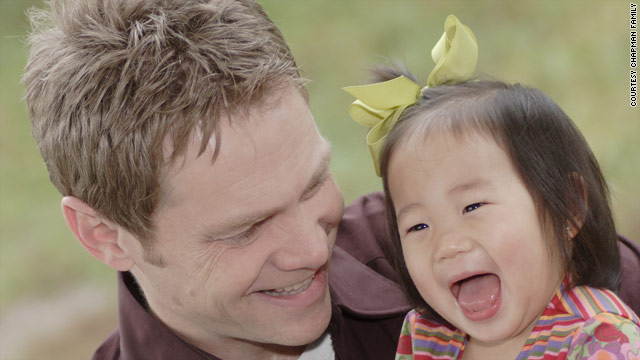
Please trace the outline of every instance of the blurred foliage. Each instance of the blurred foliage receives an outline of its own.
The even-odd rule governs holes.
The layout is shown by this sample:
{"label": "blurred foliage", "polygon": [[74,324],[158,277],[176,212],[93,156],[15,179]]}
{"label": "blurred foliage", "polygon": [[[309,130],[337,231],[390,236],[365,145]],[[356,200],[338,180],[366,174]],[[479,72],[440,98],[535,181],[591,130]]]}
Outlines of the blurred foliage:
{"label": "blurred foliage", "polygon": [[[452,12],[473,29],[480,43],[479,73],[510,82],[519,82],[539,88],[551,96],[577,124],[591,145],[611,186],[616,219],[620,232],[640,241],[640,140],[639,109],[629,108],[629,1],[511,1],[327,0],[261,0],[262,4],[283,33],[306,77],[312,80],[308,85],[312,109],[321,130],[333,145],[332,169],[348,203],[358,196],[381,188],[379,179],[375,177],[364,141],[366,130],[349,119],[345,110],[352,99],[340,89],[344,86],[363,83],[367,77],[366,67],[395,58],[401,59],[423,82],[433,65],[428,53],[442,32],[444,18]],[[20,80],[26,57],[25,40],[28,26],[24,11],[31,5],[42,6],[40,1],[0,0],[0,309],[23,296],[44,296],[63,287],[80,282],[113,282],[113,272],[87,254],[76,242],[64,224],[59,207],[60,196],[48,181],[48,176],[30,133]]]}

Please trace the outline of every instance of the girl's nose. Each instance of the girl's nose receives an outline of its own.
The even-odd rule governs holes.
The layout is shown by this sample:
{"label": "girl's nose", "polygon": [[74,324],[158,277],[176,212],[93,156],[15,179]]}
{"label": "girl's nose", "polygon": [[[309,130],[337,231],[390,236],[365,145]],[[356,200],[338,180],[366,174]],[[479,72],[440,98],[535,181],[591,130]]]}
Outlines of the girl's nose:
{"label": "girl's nose", "polygon": [[436,235],[435,259],[438,261],[443,261],[449,259],[451,259],[468,252],[472,250],[474,245],[472,238],[459,229],[451,229]]}

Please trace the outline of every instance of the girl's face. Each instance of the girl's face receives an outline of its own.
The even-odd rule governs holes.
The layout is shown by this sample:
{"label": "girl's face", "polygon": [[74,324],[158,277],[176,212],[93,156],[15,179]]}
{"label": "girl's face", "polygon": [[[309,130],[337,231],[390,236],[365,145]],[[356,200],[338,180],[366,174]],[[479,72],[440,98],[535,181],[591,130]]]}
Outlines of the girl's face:
{"label": "girl's face", "polygon": [[562,278],[561,265],[547,251],[547,241],[552,236],[552,229],[540,223],[533,199],[517,174],[507,154],[488,136],[473,134],[459,138],[439,131],[425,138],[414,137],[398,146],[391,158],[388,174],[389,189],[394,203],[402,247],[407,267],[415,285],[426,302],[448,321],[471,336],[473,344],[492,346],[508,345],[523,346],[536,320],[551,299]]}

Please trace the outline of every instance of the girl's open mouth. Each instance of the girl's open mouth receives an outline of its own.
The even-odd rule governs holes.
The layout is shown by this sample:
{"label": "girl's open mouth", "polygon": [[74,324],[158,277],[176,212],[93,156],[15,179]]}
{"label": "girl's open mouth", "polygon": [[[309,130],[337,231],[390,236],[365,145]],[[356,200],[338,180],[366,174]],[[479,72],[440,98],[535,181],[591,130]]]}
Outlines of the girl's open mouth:
{"label": "girl's open mouth", "polygon": [[490,273],[484,273],[471,276],[456,282],[451,286],[451,291],[459,306],[466,317],[473,321],[481,321],[489,318],[496,314],[499,309],[501,302],[501,283],[500,279],[497,275]]}

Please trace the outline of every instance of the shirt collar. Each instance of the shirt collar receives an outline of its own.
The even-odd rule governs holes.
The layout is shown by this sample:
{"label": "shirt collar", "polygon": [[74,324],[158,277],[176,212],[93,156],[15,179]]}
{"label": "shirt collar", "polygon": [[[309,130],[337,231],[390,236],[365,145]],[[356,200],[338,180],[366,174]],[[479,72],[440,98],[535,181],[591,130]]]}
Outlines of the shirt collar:
{"label": "shirt collar", "polygon": [[388,279],[354,258],[337,245],[334,249],[329,270],[330,288],[333,304],[343,310],[352,314],[367,317],[386,317],[408,312],[410,307],[399,284]]}
{"label": "shirt collar", "polygon": [[199,349],[188,343],[179,337],[146,309],[146,302],[139,287],[130,273],[119,272],[118,277],[118,303],[121,358],[128,359],[169,359],[200,360],[207,359],[214,360],[218,358]]}

